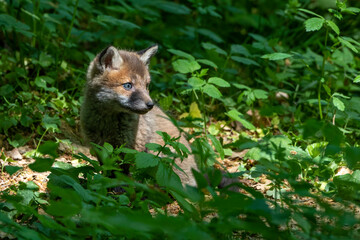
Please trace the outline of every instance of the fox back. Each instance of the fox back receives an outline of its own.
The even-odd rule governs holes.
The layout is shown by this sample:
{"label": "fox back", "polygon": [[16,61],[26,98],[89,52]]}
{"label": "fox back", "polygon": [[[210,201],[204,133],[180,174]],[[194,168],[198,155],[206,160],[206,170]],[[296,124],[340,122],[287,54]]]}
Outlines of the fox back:
{"label": "fox back", "polygon": [[[173,137],[177,137],[181,134],[159,107],[155,106],[149,94],[148,87],[151,80],[148,68],[150,59],[157,51],[158,47],[156,45],[138,52],[119,50],[112,46],[108,47],[98,54],[90,64],[87,74],[87,81],[84,94],[84,101],[81,108],[81,125],[83,134],[87,142],[93,142],[102,145],[105,141],[115,146],[125,145],[127,147],[142,151],[146,150],[145,144],[150,142],[163,144],[163,140],[155,131],[162,131],[166,132]],[[191,171],[192,168],[197,169],[193,156],[190,156],[182,162],[176,162],[185,172],[174,169],[179,176],[183,184],[195,185],[195,181]],[[189,144],[182,135],[179,141],[189,148]]]}

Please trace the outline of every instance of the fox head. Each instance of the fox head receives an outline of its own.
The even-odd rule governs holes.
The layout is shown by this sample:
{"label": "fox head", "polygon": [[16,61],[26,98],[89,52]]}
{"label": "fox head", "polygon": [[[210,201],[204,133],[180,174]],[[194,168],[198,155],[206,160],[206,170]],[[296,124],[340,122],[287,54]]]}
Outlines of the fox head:
{"label": "fox head", "polygon": [[153,108],[154,104],[149,94],[148,87],[151,80],[148,68],[148,65],[152,56],[157,52],[158,46],[154,45],[146,49],[136,52],[127,51],[123,50],[119,50],[112,46],[105,49],[97,55],[90,65],[87,74],[87,91],[91,92],[90,94],[96,98],[97,102],[107,108],[117,112],[131,112],[140,114],[144,114]]}

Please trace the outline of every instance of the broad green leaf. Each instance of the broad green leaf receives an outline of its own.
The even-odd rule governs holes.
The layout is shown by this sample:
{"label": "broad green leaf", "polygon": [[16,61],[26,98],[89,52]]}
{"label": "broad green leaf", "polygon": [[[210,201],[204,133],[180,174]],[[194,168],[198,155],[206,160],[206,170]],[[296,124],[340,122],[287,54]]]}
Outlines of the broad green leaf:
{"label": "broad green leaf", "polygon": [[213,62],[209,60],[205,59],[198,59],[197,62],[210,66],[216,69],[219,67]]}
{"label": "broad green leaf", "polygon": [[214,136],[210,134],[206,135],[209,137],[212,142],[214,147],[215,147],[216,150],[219,154],[222,160],[224,159],[224,150],[219,140]]}
{"label": "broad green leaf", "polygon": [[188,59],[192,61],[196,60],[195,59],[193,56],[187,53],[180,50],[172,49],[168,49],[169,52],[175,55]]}
{"label": "broad green leaf", "polygon": [[39,146],[38,151],[39,152],[44,155],[47,154],[55,158],[58,157],[57,150],[59,146],[59,143],[54,142],[50,141],[47,141],[45,142]]}
{"label": "broad green leaf", "polygon": [[344,111],[345,110],[345,106],[344,104],[339,98],[333,97],[333,103],[336,108],[341,111]]}
{"label": "broad green leaf", "polygon": [[230,87],[230,84],[226,81],[220,78],[216,77],[213,77],[209,78],[208,82],[218,86],[221,87]]}
{"label": "broad green leaf", "polygon": [[323,25],[325,20],[323,18],[319,18],[315,17],[316,18],[311,18],[307,20],[304,22],[306,31],[308,32],[311,31],[316,31],[321,29]]}
{"label": "broad green leaf", "polygon": [[218,99],[222,97],[222,94],[221,93],[214,85],[210,84],[206,84],[203,88],[203,92],[210,96],[211,97]]}
{"label": "broad green leaf", "polygon": [[9,95],[13,90],[14,92],[14,89],[11,85],[7,84],[6,84],[0,87],[0,96],[5,96]]}
{"label": "broad green leaf", "polygon": [[140,152],[135,155],[135,159],[136,167],[138,168],[142,168],[153,167],[158,165],[159,159],[155,156],[149,153],[144,152]]}
{"label": "broad green leaf", "polygon": [[19,170],[23,168],[24,167],[12,166],[5,166],[5,171],[11,175],[15,173]]}
{"label": "broad green leaf", "polygon": [[192,77],[188,80],[188,84],[195,88],[198,88],[204,85],[205,84],[207,83],[203,80],[197,77]]}
{"label": "broad green leaf", "polygon": [[255,98],[260,99],[267,99],[268,97],[268,93],[265,91],[260,89],[257,89],[253,90],[253,91]]}
{"label": "broad green leaf", "polygon": [[256,129],[254,125],[253,125],[249,122],[243,118],[243,114],[242,114],[236,110],[234,109],[226,113],[226,115],[227,115],[232,119],[236,121],[238,121],[243,124],[244,127],[250,130],[254,130]]}
{"label": "broad green leaf", "polygon": [[46,129],[50,130],[57,131],[59,130],[60,122],[60,118],[57,116],[52,117],[47,114],[45,114],[42,120],[42,126]]}
{"label": "broad green leaf", "polygon": [[356,77],[355,78],[353,81],[355,83],[359,83],[360,81],[360,75],[359,75]]}
{"label": "broad green leaf", "polygon": [[331,29],[338,35],[340,34],[340,30],[338,26],[332,21],[330,20],[326,20],[326,22]]}
{"label": "broad green leaf", "polygon": [[237,56],[231,56],[231,59],[237,62],[247,65],[251,65],[260,66],[257,62],[251,59]]}
{"label": "broad green leaf", "polygon": [[238,54],[243,55],[247,57],[251,56],[250,55],[249,51],[243,46],[242,45],[234,44],[232,45],[231,46],[231,54]]}
{"label": "broad green leaf", "polygon": [[285,53],[273,53],[269,54],[266,54],[261,57],[261,58],[268,59],[273,61],[280,60],[292,57],[293,55]]}
{"label": "broad green leaf", "polygon": [[148,150],[152,151],[157,152],[161,151],[162,147],[162,145],[155,143],[146,143],[145,146]]}
{"label": "broad green leaf", "polygon": [[39,172],[43,172],[50,171],[53,164],[55,160],[55,158],[43,158],[33,157],[35,158],[35,162],[29,165],[29,168],[33,170],[34,171]]}
{"label": "broad green leaf", "polygon": [[347,47],[356,53],[358,53],[358,51],[352,43],[344,38],[345,37],[338,37],[338,39],[342,44],[342,45]]}
{"label": "broad green leaf", "polygon": [[172,63],[174,70],[184,74],[193,72],[200,69],[202,67],[195,61],[191,61],[182,59],[178,59]]}
{"label": "broad green leaf", "polygon": [[49,66],[51,65],[53,61],[53,57],[43,52],[42,51],[39,57],[39,63],[43,68],[44,66],[44,68]]}

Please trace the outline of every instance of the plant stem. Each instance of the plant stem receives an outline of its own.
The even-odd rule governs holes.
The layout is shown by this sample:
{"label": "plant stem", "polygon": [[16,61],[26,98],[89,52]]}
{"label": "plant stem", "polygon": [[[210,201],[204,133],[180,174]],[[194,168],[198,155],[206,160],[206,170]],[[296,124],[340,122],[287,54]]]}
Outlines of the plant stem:
{"label": "plant stem", "polygon": [[321,79],[319,80],[318,91],[318,99],[319,111],[321,121],[323,118],[321,103],[321,90],[322,80],[324,79],[325,82],[324,76],[325,78],[325,71],[326,55],[327,57],[326,50],[327,44],[329,31],[328,28],[326,28],[325,43],[324,42],[325,52],[323,54],[323,60],[321,72]]}
{"label": "plant stem", "polygon": [[38,151],[38,149],[41,143],[43,138],[48,130],[47,128],[42,135],[37,145],[35,152],[36,155]]}
{"label": "plant stem", "polygon": [[205,106],[204,95],[202,91],[201,92],[201,100],[203,112],[203,116],[204,128],[205,139],[207,139],[207,128],[206,123],[207,125],[206,118],[206,113]]}
{"label": "plant stem", "polygon": [[75,18],[76,13],[77,11],[79,0],[77,0],[75,4],[74,10],[71,22],[68,33],[66,40],[66,44],[67,43],[69,39],[71,34],[71,30],[72,30]]}

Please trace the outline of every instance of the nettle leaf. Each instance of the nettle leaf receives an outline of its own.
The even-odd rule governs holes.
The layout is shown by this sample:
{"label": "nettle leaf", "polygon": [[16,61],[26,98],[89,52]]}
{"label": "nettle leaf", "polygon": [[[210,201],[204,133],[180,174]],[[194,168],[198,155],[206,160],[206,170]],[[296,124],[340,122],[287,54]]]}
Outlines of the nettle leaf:
{"label": "nettle leaf", "polygon": [[311,31],[316,31],[321,29],[323,25],[325,20],[322,18],[314,17],[309,19],[304,22],[306,31],[308,32]]}
{"label": "nettle leaf", "polygon": [[50,66],[53,62],[53,57],[43,52],[42,51],[39,57],[39,63],[42,67],[46,67]]}
{"label": "nettle leaf", "polygon": [[359,83],[360,81],[360,75],[359,75],[356,77],[355,78],[353,81],[355,83]]}
{"label": "nettle leaf", "polygon": [[270,54],[266,54],[261,57],[261,58],[268,59],[273,61],[280,60],[292,57],[293,56],[292,54],[282,53],[272,53]]}
{"label": "nettle leaf", "polygon": [[338,35],[340,34],[340,30],[338,26],[332,21],[330,20],[326,20],[327,25]]}
{"label": "nettle leaf", "polygon": [[346,8],[342,11],[347,12],[352,14],[356,14],[360,12],[360,8],[353,7],[349,7],[347,8]]}
{"label": "nettle leaf", "polygon": [[247,65],[251,65],[260,66],[257,62],[251,59],[242,57],[235,56],[231,56],[231,59],[237,62]]}
{"label": "nettle leaf", "polygon": [[253,93],[255,97],[255,98],[260,99],[267,99],[268,97],[268,92],[265,91],[260,89],[255,89],[254,91],[253,89]]}
{"label": "nettle leaf", "polygon": [[144,152],[140,152],[135,155],[135,159],[136,167],[139,168],[145,168],[157,166],[159,162],[159,160],[156,156],[149,153]]}
{"label": "nettle leaf", "polygon": [[206,84],[203,88],[203,92],[210,96],[211,97],[218,99],[222,97],[222,94],[221,93],[214,85],[210,84]]}
{"label": "nettle leaf", "polygon": [[224,40],[217,34],[210,30],[202,28],[198,29],[197,30],[198,33],[207,37],[218,43],[224,42]]}
{"label": "nettle leaf", "polygon": [[213,62],[209,60],[205,59],[198,59],[197,62],[210,66],[216,69],[219,67]]}
{"label": "nettle leaf", "polygon": [[202,67],[195,61],[185,60],[183,59],[179,59],[172,63],[174,70],[184,74],[189,73],[191,73],[195,71],[200,69]]}
{"label": "nettle leaf", "polygon": [[333,103],[336,108],[341,111],[344,111],[345,110],[345,106],[344,104],[339,98],[333,97]]}
{"label": "nettle leaf", "polygon": [[230,118],[236,121],[238,121],[243,124],[244,127],[250,130],[254,130],[256,129],[254,125],[249,122],[245,119],[244,120],[243,114],[234,109],[226,113]]}
{"label": "nettle leaf", "polygon": [[210,79],[209,77],[208,83],[211,83],[220,87],[230,87],[230,84],[228,82],[223,79],[216,77],[211,77]]}
{"label": "nettle leaf", "polygon": [[207,83],[203,80],[199,78],[195,77],[192,77],[188,80],[188,84],[195,88],[198,88],[204,85],[205,84]]}
{"label": "nettle leaf", "polygon": [[50,141],[47,141],[45,142],[39,146],[38,151],[39,152],[43,154],[47,154],[55,158],[58,157],[57,150],[59,146],[59,143],[54,142]]}
{"label": "nettle leaf", "polygon": [[243,46],[242,45],[234,44],[232,45],[231,46],[231,53],[234,54],[238,54],[243,55],[247,57],[251,56],[250,55],[249,51]]}
{"label": "nettle leaf", "polygon": [[47,114],[45,114],[42,120],[42,126],[46,129],[55,131],[59,131],[60,121],[59,117],[57,116],[52,117]]}
{"label": "nettle leaf", "polygon": [[180,50],[172,49],[168,49],[169,52],[175,55],[188,59],[193,61],[194,60],[196,59],[191,55],[187,53]]}

